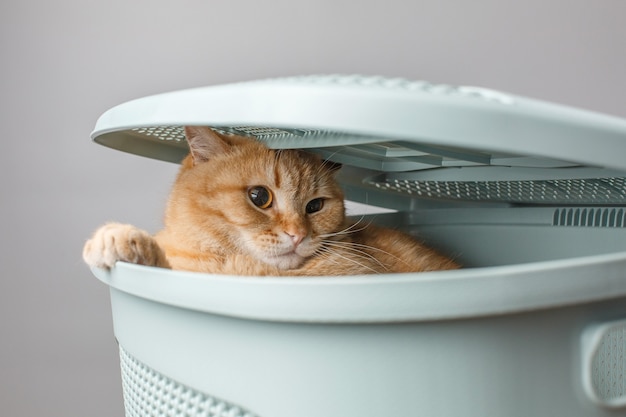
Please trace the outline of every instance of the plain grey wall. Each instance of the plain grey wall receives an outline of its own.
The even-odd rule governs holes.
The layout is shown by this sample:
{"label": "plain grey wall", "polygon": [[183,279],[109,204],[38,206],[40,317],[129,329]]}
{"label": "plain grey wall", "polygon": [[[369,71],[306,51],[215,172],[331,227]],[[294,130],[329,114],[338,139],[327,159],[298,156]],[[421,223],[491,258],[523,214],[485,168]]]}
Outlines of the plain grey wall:
{"label": "plain grey wall", "polygon": [[57,0],[4,0],[0,5],[0,118],[2,130],[0,228],[0,414],[10,416],[123,416],[119,371],[106,287],[91,276],[79,257],[84,240],[97,225],[112,219],[133,223],[152,231],[159,229],[162,206],[177,166],[118,153],[90,143],[89,134],[97,117],[110,106],[144,95],[188,87],[275,76],[320,73],[354,73],[388,75],[456,84],[479,85],[626,117],[626,3],[622,0],[576,0],[374,1],[319,0],[315,1],[159,0]]}

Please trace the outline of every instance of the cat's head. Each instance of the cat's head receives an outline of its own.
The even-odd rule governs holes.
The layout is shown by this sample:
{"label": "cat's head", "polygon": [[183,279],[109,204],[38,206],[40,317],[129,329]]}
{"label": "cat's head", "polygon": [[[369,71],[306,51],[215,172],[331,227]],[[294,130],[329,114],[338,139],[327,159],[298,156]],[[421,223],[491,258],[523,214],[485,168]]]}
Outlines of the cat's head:
{"label": "cat's head", "polygon": [[319,250],[323,239],[340,230],[345,220],[344,195],[334,177],[340,165],[324,161],[316,155],[297,150],[271,150],[255,139],[220,134],[206,127],[186,127],[185,132],[191,153],[184,161],[172,193],[166,216],[166,227],[182,227],[186,238],[194,240],[194,246],[214,250],[218,244],[221,250],[243,253],[281,269],[295,269]]}

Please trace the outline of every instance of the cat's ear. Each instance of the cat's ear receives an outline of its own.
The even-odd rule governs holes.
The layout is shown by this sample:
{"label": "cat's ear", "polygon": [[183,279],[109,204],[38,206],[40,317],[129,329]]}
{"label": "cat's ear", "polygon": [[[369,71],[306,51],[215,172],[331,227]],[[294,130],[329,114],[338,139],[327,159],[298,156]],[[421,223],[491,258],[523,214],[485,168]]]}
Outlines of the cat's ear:
{"label": "cat's ear", "polygon": [[185,126],[184,130],[194,165],[205,162],[214,156],[228,151],[231,147],[230,143],[226,141],[223,137],[209,127],[193,126]]}

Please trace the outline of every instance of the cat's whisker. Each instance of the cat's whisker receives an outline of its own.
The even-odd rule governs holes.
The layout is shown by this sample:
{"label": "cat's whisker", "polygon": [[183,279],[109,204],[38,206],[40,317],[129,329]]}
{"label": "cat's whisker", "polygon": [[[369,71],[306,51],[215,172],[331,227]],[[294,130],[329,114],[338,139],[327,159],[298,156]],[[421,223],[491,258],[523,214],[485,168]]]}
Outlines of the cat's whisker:
{"label": "cat's whisker", "polygon": [[[348,251],[352,254],[359,257],[359,258],[371,260],[383,268],[383,269],[388,270],[387,266],[374,256],[359,248],[371,249],[373,250],[377,249],[366,245],[355,244],[351,242],[325,241],[325,246],[330,247],[339,248]],[[386,253],[386,252],[381,250],[381,252]]]}
{"label": "cat's whisker", "polygon": [[336,251],[345,253],[365,260],[366,259],[373,262],[386,269],[387,269],[384,264],[369,253],[359,248],[351,246],[350,244],[343,242],[326,242],[325,246],[327,250],[331,251],[335,250]]}
{"label": "cat's whisker", "polygon": [[326,168],[326,166],[335,163],[330,159],[332,158],[341,151],[340,150],[339,148],[338,150],[336,150],[329,156],[324,159],[323,158],[322,164],[318,167],[317,171],[318,175],[322,170]]}
{"label": "cat's whisker", "polygon": [[372,267],[356,260],[356,259],[350,257],[337,254],[333,255],[338,256],[343,259],[359,266],[373,272],[374,273],[378,273],[381,272]]}
{"label": "cat's whisker", "polygon": [[327,261],[331,262],[335,265],[341,266],[343,264],[342,263],[332,257],[333,253],[332,251],[331,251],[327,248],[319,248],[319,249],[315,251],[314,256],[319,257],[324,257]]}
{"label": "cat's whisker", "polygon": [[390,252],[384,250],[373,246],[351,242],[345,242],[335,241],[334,243],[340,244],[344,244],[356,247],[358,247],[384,254],[393,258],[399,262],[401,262],[408,265],[408,263],[399,257]]}
{"label": "cat's whisker", "polygon": [[327,260],[332,260],[331,256],[337,257],[357,265],[374,273],[379,273],[379,271],[352,258],[347,256],[344,256],[336,252],[331,251],[327,248],[322,247],[318,255],[319,256],[326,255]]}
{"label": "cat's whisker", "polygon": [[336,232],[325,234],[318,235],[320,238],[326,238],[356,233],[365,229],[370,226],[373,220],[370,220],[365,226],[355,229],[361,222],[364,218],[363,215],[360,219],[346,228]]}

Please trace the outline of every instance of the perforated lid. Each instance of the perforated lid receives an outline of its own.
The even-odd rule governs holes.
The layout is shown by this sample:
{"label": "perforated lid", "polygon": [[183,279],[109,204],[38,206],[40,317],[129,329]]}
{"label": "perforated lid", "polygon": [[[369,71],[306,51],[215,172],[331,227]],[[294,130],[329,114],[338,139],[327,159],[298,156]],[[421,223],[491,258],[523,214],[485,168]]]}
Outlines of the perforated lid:
{"label": "perforated lid", "polygon": [[134,100],[110,109],[97,122],[92,138],[100,144],[132,153],[178,163],[187,153],[182,125],[208,125],[220,131],[256,137],[274,148],[306,148],[354,169],[348,173],[360,176],[358,187],[425,198],[543,204],[626,204],[626,120],[475,87],[455,87],[408,80],[355,76],[307,76],[223,85],[179,91]]}

